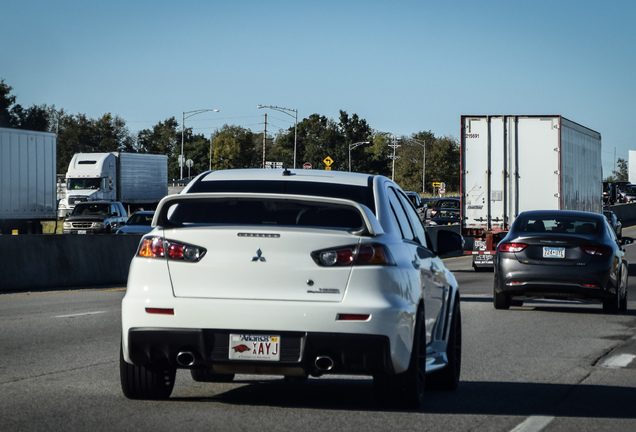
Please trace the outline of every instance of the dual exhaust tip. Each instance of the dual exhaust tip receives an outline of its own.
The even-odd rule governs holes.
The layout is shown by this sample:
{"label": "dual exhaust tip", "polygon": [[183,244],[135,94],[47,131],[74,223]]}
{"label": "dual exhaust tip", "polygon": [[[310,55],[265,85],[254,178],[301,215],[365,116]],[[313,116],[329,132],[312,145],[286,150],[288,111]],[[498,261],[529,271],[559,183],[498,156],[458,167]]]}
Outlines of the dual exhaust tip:
{"label": "dual exhaust tip", "polygon": [[[317,356],[314,362],[315,371],[318,374],[329,371],[334,367],[334,362],[332,358],[328,356]],[[176,361],[180,366],[185,367],[189,367],[194,365],[195,361],[195,357],[193,353],[189,351],[180,351],[176,357]]]}

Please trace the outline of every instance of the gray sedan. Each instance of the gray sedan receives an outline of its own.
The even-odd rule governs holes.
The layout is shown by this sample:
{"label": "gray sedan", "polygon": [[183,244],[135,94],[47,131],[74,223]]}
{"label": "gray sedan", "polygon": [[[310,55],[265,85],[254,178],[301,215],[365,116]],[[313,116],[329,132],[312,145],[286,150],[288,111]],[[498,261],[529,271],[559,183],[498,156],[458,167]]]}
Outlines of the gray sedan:
{"label": "gray sedan", "polygon": [[[602,302],[604,313],[614,313],[627,310],[627,298],[628,264],[621,244],[603,214],[561,210],[523,211],[515,220],[505,238],[499,243],[494,260],[494,308],[507,309],[512,305],[521,305],[524,299],[541,298],[563,300]],[[632,239],[623,239],[622,244],[629,244]]]}

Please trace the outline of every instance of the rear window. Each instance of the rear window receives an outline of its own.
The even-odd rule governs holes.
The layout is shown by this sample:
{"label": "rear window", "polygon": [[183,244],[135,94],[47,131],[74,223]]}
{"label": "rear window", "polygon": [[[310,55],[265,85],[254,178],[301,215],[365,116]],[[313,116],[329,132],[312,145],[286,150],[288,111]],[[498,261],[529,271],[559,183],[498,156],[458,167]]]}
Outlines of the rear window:
{"label": "rear window", "polygon": [[536,232],[559,233],[584,234],[597,234],[601,229],[599,219],[592,218],[554,217],[552,214],[551,216],[525,217],[520,218],[516,221],[516,230],[520,232]]}
{"label": "rear window", "polygon": [[282,200],[229,198],[227,199],[209,199],[178,201],[163,211],[161,216],[162,224],[166,227],[180,227],[196,225],[264,225],[300,226],[344,229],[351,230],[363,227],[363,218],[357,209],[349,206]]}
{"label": "rear window", "polygon": [[242,180],[226,180],[198,181],[189,189],[188,193],[225,192],[277,193],[280,194],[292,194],[339,198],[348,199],[366,206],[375,214],[376,212],[374,201],[372,182],[372,177],[369,177],[369,182],[368,186],[358,186],[329,183],[294,181],[290,181],[280,180],[276,181],[268,180],[264,181]]}

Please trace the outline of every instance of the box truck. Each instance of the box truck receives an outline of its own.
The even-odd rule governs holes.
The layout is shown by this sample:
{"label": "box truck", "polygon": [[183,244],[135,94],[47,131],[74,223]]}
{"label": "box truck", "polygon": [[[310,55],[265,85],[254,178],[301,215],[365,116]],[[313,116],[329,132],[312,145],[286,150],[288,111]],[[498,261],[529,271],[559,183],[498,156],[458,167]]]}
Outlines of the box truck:
{"label": "box truck", "polygon": [[492,268],[492,261],[498,241],[504,237],[515,218],[522,211],[536,209],[566,209],[602,213],[602,181],[601,134],[558,115],[461,115],[461,161],[461,203],[462,233],[467,240],[473,239],[472,253],[474,270]]}
{"label": "box truck", "polygon": [[140,208],[151,209],[168,193],[167,156],[163,155],[115,152],[108,153],[77,153],[72,158],[66,176],[66,194],[64,199],[60,200],[59,211],[59,216],[64,217],[71,213],[77,202],[104,200],[109,201],[120,201],[127,207],[127,211],[131,213]]}
{"label": "box truck", "polygon": [[42,233],[42,221],[56,220],[57,212],[56,173],[56,135],[52,133],[41,132],[9,128],[0,128],[0,234]]}

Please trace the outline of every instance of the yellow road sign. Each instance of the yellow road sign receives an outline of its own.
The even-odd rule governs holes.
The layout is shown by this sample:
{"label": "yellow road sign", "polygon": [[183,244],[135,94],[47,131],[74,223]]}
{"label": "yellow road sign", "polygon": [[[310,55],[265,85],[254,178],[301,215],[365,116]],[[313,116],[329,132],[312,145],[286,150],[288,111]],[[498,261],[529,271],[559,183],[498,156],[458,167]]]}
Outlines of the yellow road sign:
{"label": "yellow road sign", "polygon": [[327,156],[323,161],[324,164],[328,167],[330,167],[332,165],[334,161],[329,157],[331,156]]}
{"label": "yellow road sign", "polygon": [[441,187],[441,182],[433,182],[432,185],[434,187],[439,187],[437,188]]}

